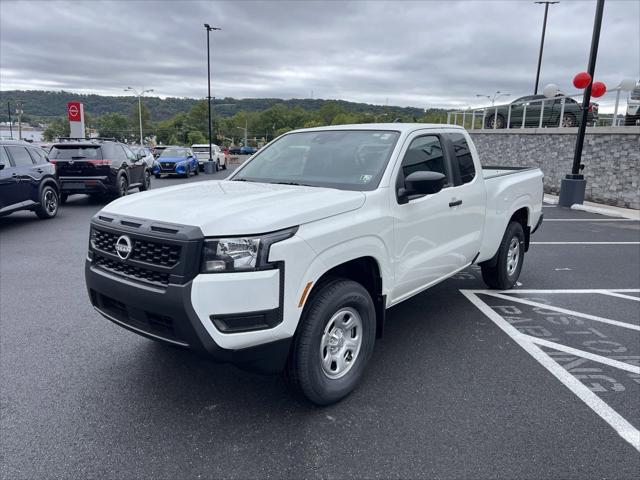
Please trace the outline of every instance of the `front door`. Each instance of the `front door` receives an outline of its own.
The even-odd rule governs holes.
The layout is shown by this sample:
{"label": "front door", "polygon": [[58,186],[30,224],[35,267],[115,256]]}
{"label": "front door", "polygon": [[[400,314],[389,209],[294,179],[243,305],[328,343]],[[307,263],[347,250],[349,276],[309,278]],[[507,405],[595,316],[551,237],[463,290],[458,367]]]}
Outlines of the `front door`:
{"label": "front door", "polygon": [[[397,174],[395,188],[390,188],[392,214],[394,218],[394,263],[395,285],[391,295],[391,303],[396,303],[420,291],[429,285],[463,267],[467,262],[465,255],[456,248],[458,232],[451,225],[450,213],[454,183],[450,161],[441,135],[424,133],[415,133],[407,140],[408,146]],[[406,204],[399,204],[397,194],[398,187],[403,187],[405,177],[411,173],[419,170],[443,173],[447,178],[447,184],[440,192],[411,199]]]}

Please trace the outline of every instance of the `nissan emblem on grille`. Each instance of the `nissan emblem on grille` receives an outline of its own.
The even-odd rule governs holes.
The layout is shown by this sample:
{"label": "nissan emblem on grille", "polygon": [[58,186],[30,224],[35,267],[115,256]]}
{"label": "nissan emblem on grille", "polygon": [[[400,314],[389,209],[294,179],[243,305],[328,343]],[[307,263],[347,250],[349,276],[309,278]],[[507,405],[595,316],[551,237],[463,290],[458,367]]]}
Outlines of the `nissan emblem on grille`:
{"label": "nissan emblem on grille", "polygon": [[126,260],[130,255],[132,251],[132,243],[130,238],[126,235],[121,235],[117,240],[114,246],[117,254],[121,260]]}

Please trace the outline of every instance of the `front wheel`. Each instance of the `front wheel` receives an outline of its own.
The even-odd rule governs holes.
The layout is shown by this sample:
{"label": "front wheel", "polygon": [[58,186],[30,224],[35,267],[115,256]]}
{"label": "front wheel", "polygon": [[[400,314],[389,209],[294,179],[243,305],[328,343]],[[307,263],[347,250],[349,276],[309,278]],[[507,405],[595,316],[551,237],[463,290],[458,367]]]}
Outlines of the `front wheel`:
{"label": "front wheel", "polygon": [[486,121],[486,125],[485,128],[493,129],[494,127],[498,129],[502,129],[505,128],[505,124],[506,124],[505,120],[503,116],[499,114],[498,115],[492,114],[491,116],[487,117]]}
{"label": "front wheel", "polygon": [[59,204],[59,198],[58,193],[52,186],[46,185],[42,190],[40,196],[40,202],[38,206],[35,210],[37,216],[42,219],[49,219],[55,217],[57,213]]}
{"label": "front wheel", "polygon": [[483,264],[481,266],[482,276],[484,281],[490,288],[504,290],[512,288],[516,283],[519,277],[523,264],[525,249],[525,238],[523,228],[521,224],[517,222],[510,222],[507,228],[499,248],[494,262]]}
{"label": "front wheel", "polygon": [[159,174],[154,174],[154,176],[156,179],[160,179],[161,177],[161,175]]}
{"label": "front wheel", "polygon": [[576,118],[573,114],[569,113],[565,113],[563,116],[562,121],[562,126],[565,127],[573,127],[577,126],[577,123]]}
{"label": "front wheel", "polygon": [[345,279],[336,279],[325,284],[313,294],[305,308],[286,369],[287,378],[294,389],[300,392],[315,404],[324,405],[335,403],[349,394],[356,386],[363,374],[374,347],[376,331],[376,316],[373,302],[367,290],[361,284]]}
{"label": "front wheel", "polygon": [[120,198],[127,195],[128,191],[128,182],[126,177],[124,174],[120,174],[117,178],[116,183],[115,196],[116,198]]}

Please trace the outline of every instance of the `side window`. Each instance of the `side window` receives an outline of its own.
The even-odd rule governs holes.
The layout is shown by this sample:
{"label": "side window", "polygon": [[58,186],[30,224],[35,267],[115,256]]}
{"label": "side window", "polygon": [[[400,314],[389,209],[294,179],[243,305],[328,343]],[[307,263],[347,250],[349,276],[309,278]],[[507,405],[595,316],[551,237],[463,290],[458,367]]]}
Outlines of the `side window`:
{"label": "side window", "polygon": [[115,145],[114,144],[113,149],[116,159],[122,161],[126,161],[128,157],[127,156],[125,152],[123,147],[119,145]]}
{"label": "side window", "polygon": [[137,158],[135,154],[127,147],[122,146],[125,152],[125,154],[128,160],[132,162],[136,162],[137,160]]}
{"label": "side window", "polygon": [[451,185],[451,177],[447,169],[446,162],[441,142],[438,136],[432,135],[429,135],[416,138],[412,141],[403,159],[401,167],[403,178],[416,171],[430,171],[444,174],[448,178],[445,187]]}
{"label": "side window", "polygon": [[30,152],[32,157],[36,164],[46,163],[46,157],[45,152],[41,150],[43,149],[37,148],[30,148],[29,151]]}
{"label": "side window", "polygon": [[8,168],[12,166],[12,165],[6,152],[4,147],[0,145],[0,165],[3,165],[3,168]]}
{"label": "side window", "polygon": [[26,148],[21,146],[7,146],[9,153],[13,159],[16,167],[21,166],[33,166],[33,161]]}
{"label": "side window", "polygon": [[459,133],[449,133],[448,136],[453,145],[455,153],[455,157],[454,161],[457,165],[459,170],[462,183],[468,183],[472,181],[475,176],[475,168],[472,155],[470,151],[469,146],[463,134]]}

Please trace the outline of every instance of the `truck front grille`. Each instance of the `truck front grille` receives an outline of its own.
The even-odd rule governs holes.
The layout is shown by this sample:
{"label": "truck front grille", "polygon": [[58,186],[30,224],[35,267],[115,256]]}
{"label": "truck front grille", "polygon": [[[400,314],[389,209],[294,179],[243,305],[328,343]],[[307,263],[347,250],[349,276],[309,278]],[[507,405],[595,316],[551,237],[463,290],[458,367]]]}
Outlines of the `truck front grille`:
{"label": "truck front grille", "polygon": [[[180,261],[181,249],[180,245],[169,244],[139,239],[132,236],[132,250],[129,259],[163,267],[173,268]],[[92,247],[97,250],[112,254],[116,254],[115,245],[120,236],[119,234],[96,229],[94,228],[92,234]]]}
{"label": "truck front grille", "polygon": [[135,280],[142,281],[164,287],[168,286],[169,282],[169,273],[161,272],[135,266],[101,256],[94,256],[93,264],[98,267],[106,271],[134,279]]}

